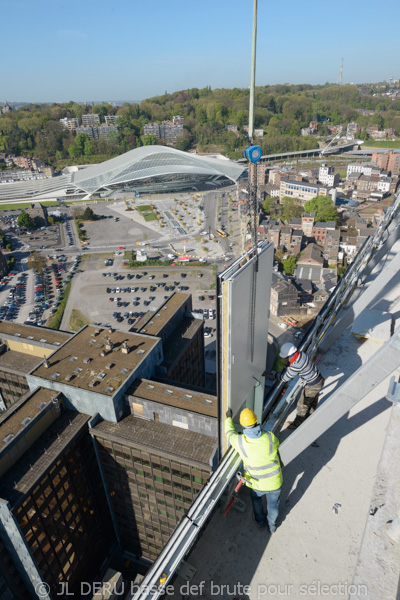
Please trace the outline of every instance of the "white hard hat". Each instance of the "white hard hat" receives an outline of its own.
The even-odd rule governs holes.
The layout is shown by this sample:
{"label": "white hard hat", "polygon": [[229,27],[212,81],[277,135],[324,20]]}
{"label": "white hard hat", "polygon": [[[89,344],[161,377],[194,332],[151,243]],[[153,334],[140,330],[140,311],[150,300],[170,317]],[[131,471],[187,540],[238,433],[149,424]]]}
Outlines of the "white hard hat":
{"label": "white hard hat", "polygon": [[296,353],[297,349],[292,343],[288,342],[288,343],[283,344],[280,350],[280,357],[285,358],[289,357]]}

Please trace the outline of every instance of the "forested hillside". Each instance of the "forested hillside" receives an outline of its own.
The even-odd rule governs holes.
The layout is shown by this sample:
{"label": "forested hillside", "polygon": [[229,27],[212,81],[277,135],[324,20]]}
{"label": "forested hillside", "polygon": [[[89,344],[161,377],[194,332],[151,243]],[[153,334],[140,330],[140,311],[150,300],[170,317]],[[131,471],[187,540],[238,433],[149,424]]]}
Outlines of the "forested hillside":
{"label": "forested hillside", "polygon": [[[190,89],[144,100],[139,104],[125,104],[120,107],[103,104],[90,107],[71,102],[64,104],[32,104],[0,115],[0,151],[11,154],[36,156],[58,168],[71,164],[102,161],[140,146],[156,143],[155,137],[143,135],[143,126],[148,122],[167,120],[178,114],[184,117],[184,135],[178,140],[177,148],[186,150],[192,147],[204,152],[221,152],[232,158],[240,157],[246,144],[246,136],[243,128],[248,122],[249,89],[211,89],[207,87],[202,89]],[[361,90],[355,86],[276,85],[256,88],[255,107],[255,127],[264,129],[265,136],[259,139],[264,153],[270,153],[311,148],[317,145],[316,139],[300,136],[301,127],[308,127],[310,121],[320,121],[318,135],[328,134],[328,125],[356,121],[360,127],[374,125],[381,127],[393,127],[400,135],[400,100],[381,95],[373,96],[373,87]],[[90,112],[99,114],[104,122],[104,116],[116,114],[122,117],[118,119],[119,133],[110,133],[110,139],[91,140],[83,133],[75,135],[64,129],[59,120],[65,117],[79,117]],[[376,111],[374,115],[364,115],[356,109],[366,109]],[[228,124],[237,125],[238,132],[230,132],[225,129]]]}

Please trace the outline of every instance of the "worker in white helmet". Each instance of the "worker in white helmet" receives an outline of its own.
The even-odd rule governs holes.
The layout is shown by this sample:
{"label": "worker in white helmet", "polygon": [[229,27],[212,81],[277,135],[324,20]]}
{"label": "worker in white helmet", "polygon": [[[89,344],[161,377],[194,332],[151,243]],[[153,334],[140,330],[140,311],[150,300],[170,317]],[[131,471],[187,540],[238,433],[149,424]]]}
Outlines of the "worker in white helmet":
{"label": "worker in white helmet", "polygon": [[319,398],[319,394],[323,387],[325,380],[315,365],[306,353],[298,350],[292,343],[284,343],[280,351],[280,356],[289,360],[289,365],[287,369],[281,373],[280,377],[281,381],[287,382],[297,376],[301,378],[305,384],[297,404],[297,414],[295,419],[287,424],[287,429],[296,429],[308,417],[316,410]]}

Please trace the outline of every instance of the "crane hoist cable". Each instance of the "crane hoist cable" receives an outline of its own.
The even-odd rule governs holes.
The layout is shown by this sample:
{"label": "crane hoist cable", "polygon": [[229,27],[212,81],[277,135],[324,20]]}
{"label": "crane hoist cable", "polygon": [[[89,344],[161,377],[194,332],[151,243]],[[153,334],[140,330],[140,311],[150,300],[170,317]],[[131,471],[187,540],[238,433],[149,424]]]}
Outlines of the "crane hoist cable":
{"label": "crane hoist cable", "polygon": [[258,239],[258,228],[257,173],[257,164],[261,158],[262,152],[261,147],[256,145],[251,145],[244,150],[244,155],[248,160],[248,175],[249,187],[248,194],[249,200],[250,228],[252,248],[255,258],[252,267],[250,298],[249,332],[250,342],[250,348],[251,362],[253,362],[254,356],[255,322],[256,301],[258,262],[258,253],[257,249]]}

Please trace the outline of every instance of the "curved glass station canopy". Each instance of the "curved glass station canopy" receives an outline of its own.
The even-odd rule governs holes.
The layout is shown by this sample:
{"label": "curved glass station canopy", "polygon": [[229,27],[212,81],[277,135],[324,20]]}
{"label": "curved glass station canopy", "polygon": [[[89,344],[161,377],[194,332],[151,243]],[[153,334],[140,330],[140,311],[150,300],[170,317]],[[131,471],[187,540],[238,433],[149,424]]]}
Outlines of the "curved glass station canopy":
{"label": "curved glass station canopy", "polygon": [[194,189],[200,185],[218,186],[225,183],[236,182],[246,167],[226,159],[200,156],[163,146],[145,146],[130,151],[117,157],[99,164],[73,170],[74,168],[67,169],[69,173],[44,180],[19,182],[0,185],[0,200],[29,198],[34,199],[57,196],[82,197],[90,198],[98,196],[105,197],[119,191],[143,193],[171,192],[187,189]]}

